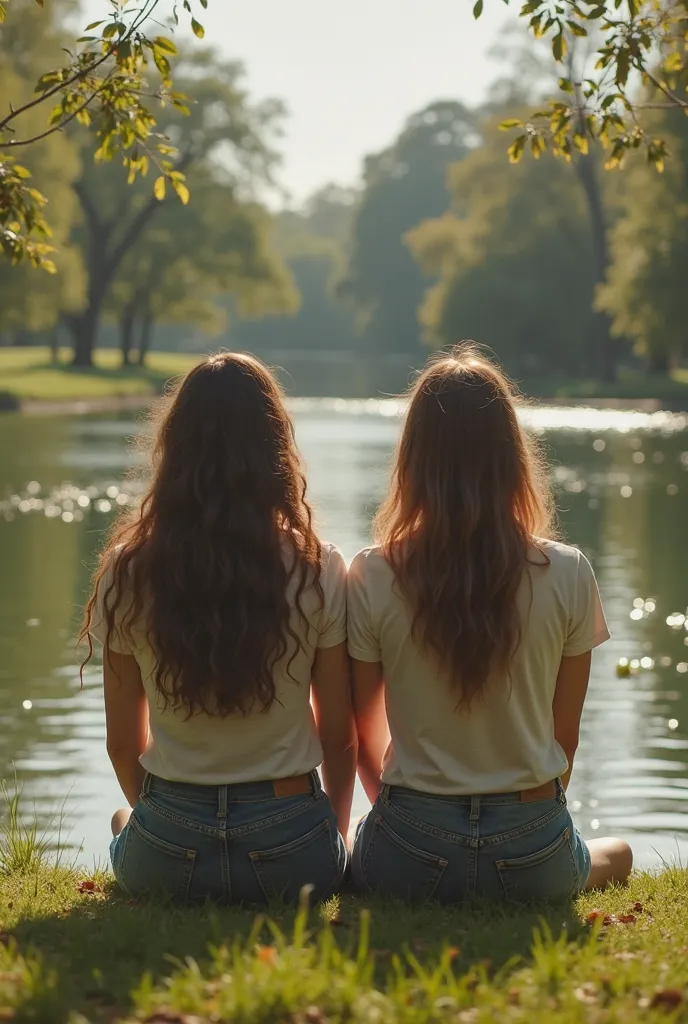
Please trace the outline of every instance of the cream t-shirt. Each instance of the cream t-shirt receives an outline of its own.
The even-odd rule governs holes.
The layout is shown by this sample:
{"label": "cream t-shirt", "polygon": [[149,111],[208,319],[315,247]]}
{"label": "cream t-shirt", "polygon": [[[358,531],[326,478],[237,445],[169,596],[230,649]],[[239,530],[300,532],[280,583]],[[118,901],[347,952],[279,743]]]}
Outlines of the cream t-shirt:
{"label": "cream t-shirt", "polygon": [[[293,602],[292,628],[302,642],[287,674],[287,664],[293,649],[293,641],[286,656],[275,668],[276,700],[267,712],[221,717],[198,713],[189,718],[185,709],[166,709],[154,684],[156,657],[146,638],[145,626],[132,626],[132,644],[117,630],[117,620],[121,621],[120,606],[109,645],[113,651],[134,656],[139,666],[149,706],[149,742],[140,762],[147,771],[166,780],[211,785],[282,779],[307,773],[322,763],[323,755],[310,702],[311,676],[316,649],[332,647],[346,641],[346,563],[336,547],[324,544],[321,581],[325,601],[320,601],[314,588],[308,588],[301,597],[308,624],[306,629]],[[99,602],[90,632],[104,644],[106,634],[102,603],[108,584],[107,576],[99,591]]]}
{"label": "cream t-shirt", "polygon": [[348,576],[348,643],[350,655],[361,662],[382,662],[391,742],[383,761],[383,782],[434,794],[471,795],[519,791],[536,787],[565,773],[568,759],[554,737],[552,705],[561,657],[586,653],[610,638],[591,565],[579,550],[561,543],[538,541],[550,560],[549,567],[529,567],[526,571],[532,582],[532,603],[526,573],[519,594],[523,637],[511,664],[511,677],[489,679],[482,699],[477,699],[468,711],[457,711],[458,697],[429,656],[411,639],[411,614],[395,583],[394,573],[377,546],[363,550],[353,559]]}

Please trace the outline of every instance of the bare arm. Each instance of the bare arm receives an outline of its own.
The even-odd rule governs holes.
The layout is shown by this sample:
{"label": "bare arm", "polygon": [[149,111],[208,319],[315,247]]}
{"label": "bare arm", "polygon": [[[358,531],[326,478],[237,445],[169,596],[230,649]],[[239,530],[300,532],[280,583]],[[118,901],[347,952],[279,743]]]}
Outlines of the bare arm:
{"label": "bare arm", "polygon": [[324,788],[329,798],[336,816],[340,834],[346,838],[349,827],[356,768],[357,744],[352,705],[350,663],[345,642],[332,647],[317,650],[312,675],[312,699],[315,718],[324,755],[322,769]]}
{"label": "bare arm", "polygon": [[358,773],[365,791],[370,801],[374,803],[380,791],[381,785],[380,777],[383,759],[390,741],[384,698],[384,686],[382,664],[365,662],[353,659],[353,699],[359,747],[358,760]]}
{"label": "bare arm", "polygon": [[107,750],[121,788],[130,806],[134,807],[138,800],[145,772],[139,762],[139,758],[146,748],[148,741],[148,706],[139,667],[134,657],[105,648],[103,652],[104,684],[107,742]]}
{"label": "bare arm", "polygon": [[555,737],[567,756],[569,768],[562,781],[565,789],[568,785],[579,741],[580,723],[590,675],[592,652],[570,657],[563,657],[559,668],[553,705],[554,727]]}

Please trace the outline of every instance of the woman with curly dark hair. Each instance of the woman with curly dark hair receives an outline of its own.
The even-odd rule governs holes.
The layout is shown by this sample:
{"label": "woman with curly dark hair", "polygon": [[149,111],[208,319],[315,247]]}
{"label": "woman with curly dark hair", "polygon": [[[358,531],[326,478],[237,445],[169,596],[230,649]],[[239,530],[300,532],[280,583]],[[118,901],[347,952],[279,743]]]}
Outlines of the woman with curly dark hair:
{"label": "woman with curly dark hair", "polygon": [[[108,752],[130,808],[113,816],[112,866],[118,882],[132,896],[157,890],[181,901],[210,899],[253,903],[296,898],[304,885],[312,886],[315,899],[335,892],[346,868],[345,846],[355,774],[356,746],[346,645],[346,567],[341,554],[316,536],[292,428],[277,381],[260,362],[248,356],[223,353],[192,368],[164,405],[156,429],[149,484],[141,505],[117,522],[102,555],[81,635],[102,640]],[[324,793],[316,768],[322,763]]]}

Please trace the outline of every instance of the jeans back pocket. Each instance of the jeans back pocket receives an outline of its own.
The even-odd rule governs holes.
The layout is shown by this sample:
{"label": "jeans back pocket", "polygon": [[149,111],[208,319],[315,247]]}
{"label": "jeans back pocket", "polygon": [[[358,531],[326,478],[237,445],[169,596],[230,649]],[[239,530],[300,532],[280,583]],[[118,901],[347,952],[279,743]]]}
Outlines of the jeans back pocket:
{"label": "jeans back pocket", "polygon": [[141,825],[134,814],[130,819],[119,841],[123,843],[121,857],[116,857],[113,866],[118,883],[131,895],[160,894],[182,901],[187,901],[196,857],[196,851],[172,844],[152,834]]}
{"label": "jeans back pocket", "polygon": [[250,852],[249,857],[266,901],[297,902],[301,891],[307,885],[313,886],[312,898],[317,901],[332,895],[338,887],[343,877],[346,860],[346,855],[338,835],[336,848],[332,837],[330,821],[326,819],[308,833],[280,846]]}
{"label": "jeans back pocket", "polygon": [[495,865],[506,897],[512,900],[525,903],[542,901],[561,902],[572,898],[577,893],[579,885],[578,874],[571,841],[570,831],[568,826],[554,842],[540,850],[526,856],[497,860]]}
{"label": "jeans back pocket", "polygon": [[382,894],[415,902],[432,899],[448,863],[446,859],[419,849],[397,834],[383,818],[377,814],[369,837],[363,834],[362,841],[365,845],[361,853],[361,871],[366,887]]}

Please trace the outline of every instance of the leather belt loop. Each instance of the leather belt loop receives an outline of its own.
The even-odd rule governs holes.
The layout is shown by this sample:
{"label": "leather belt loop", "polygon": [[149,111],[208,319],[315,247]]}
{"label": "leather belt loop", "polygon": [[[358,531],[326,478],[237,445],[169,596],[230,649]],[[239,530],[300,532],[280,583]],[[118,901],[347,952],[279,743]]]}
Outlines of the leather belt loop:
{"label": "leather belt loop", "polygon": [[558,793],[557,784],[557,780],[553,780],[533,789],[521,791],[519,795],[520,802],[525,803],[551,799],[555,799]]}
{"label": "leather belt loop", "polygon": [[312,784],[310,774],[293,777],[290,777],[273,781],[273,789],[275,797],[285,797],[303,795],[311,792],[312,788]]}

